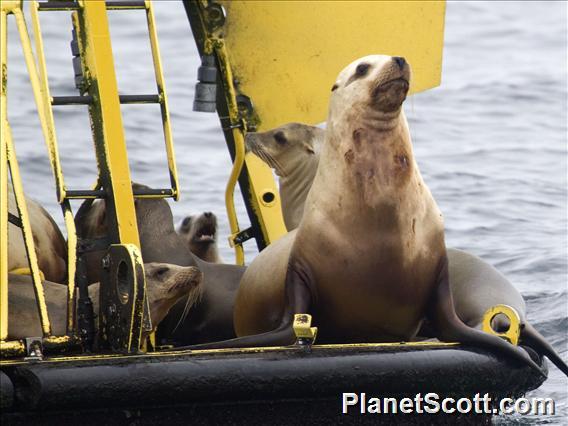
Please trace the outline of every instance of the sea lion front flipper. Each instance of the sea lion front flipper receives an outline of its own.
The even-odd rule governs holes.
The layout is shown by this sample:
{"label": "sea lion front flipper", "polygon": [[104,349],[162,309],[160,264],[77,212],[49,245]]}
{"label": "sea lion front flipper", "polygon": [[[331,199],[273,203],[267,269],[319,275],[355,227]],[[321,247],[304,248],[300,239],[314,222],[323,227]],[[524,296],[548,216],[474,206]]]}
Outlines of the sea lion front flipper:
{"label": "sea lion front flipper", "polygon": [[178,350],[183,350],[188,349],[193,350],[206,349],[229,348],[263,347],[270,346],[284,346],[294,344],[296,337],[293,328],[293,320],[295,314],[303,314],[308,313],[312,300],[312,294],[311,289],[313,285],[313,277],[308,266],[302,262],[289,259],[285,282],[285,302],[280,324],[274,330],[260,334],[240,337],[223,341],[175,348]]}
{"label": "sea lion front flipper", "polygon": [[448,258],[444,255],[440,262],[437,285],[428,314],[429,319],[431,320],[435,330],[436,335],[440,340],[450,342],[455,341],[497,351],[510,357],[524,364],[528,364],[532,368],[546,377],[539,367],[523,349],[514,346],[502,339],[498,337],[469,327],[460,320],[455,311],[452,296],[450,289],[448,267]]}

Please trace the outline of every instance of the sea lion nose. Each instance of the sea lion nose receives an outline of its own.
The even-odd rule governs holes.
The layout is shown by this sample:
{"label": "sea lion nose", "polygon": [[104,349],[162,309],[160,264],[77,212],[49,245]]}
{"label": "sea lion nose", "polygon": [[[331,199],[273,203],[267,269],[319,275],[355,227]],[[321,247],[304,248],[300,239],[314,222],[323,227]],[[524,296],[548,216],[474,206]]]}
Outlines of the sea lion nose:
{"label": "sea lion nose", "polygon": [[403,69],[406,64],[406,62],[405,58],[401,57],[392,57],[393,61],[398,65],[401,70]]}
{"label": "sea lion nose", "polygon": [[204,215],[206,218],[210,218],[212,216],[212,212],[204,212]]}

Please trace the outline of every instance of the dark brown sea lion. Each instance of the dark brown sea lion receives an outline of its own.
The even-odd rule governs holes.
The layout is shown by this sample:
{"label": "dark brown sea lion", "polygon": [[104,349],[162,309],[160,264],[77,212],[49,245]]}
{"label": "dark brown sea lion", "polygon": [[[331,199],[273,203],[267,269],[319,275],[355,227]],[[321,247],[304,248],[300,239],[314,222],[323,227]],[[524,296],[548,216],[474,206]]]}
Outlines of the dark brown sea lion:
{"label": "dark brown sea lion", "polygon": [[178,228],[177,231],[187,243],[190,251],[202,260],[213,263],[224,263],[219,255],[217,244],[217,217],[211,212],[205,212],[199,215],[193,215],[185,217]]}
{"label": "dark brown sea lion", "polygon": [[[67,244],[58,226],[50,214],[37,202],[26,196],[26,202],[39,268],[46,280],[64,283],[67,277]],[[21,229],[9,222],[8,229],[8,271],[29,270],[29,264]],[[18,216],[16,203],[11,184],[8,188],[8,199],[9,213]]]}
{"label": "dark brown sea lion", "polygon": [[295,339],[292,324],[293,314],[308,313],[313,314],[320,342],[408,341],[413,339],[426,317],[433,323],[437,338],[446,341],[456,341],[500,351],[539,370],[526,352],[497,337],[468,327],[456,315],[449,286],[448,269],[442,216],[429,190],[423,181],[414,158],[406,119],[401,107],[409,88],[410,68],[403,58],[374,55],[357,60],[342,71],[333,87],[325,139],[315,179],[306,201],[304,214],[299,227],[261,252],[245,272],[237,294],[234,319],[237,339],[204,346],[209,347],[242,347],[292,344]]}
{"label": "dark brown sea lion", "polygon": [[289,232],[298,226],[303,215],[305,200],[316,173],[320,150],[324,139],[325,130],[317,127],[299,123],[289,123],[265,132],[246,134],[246,148],[254,153],[267,163],[279,177],[279,190],[281,198],[283,218]]}
{"label": "dark brown sea lion", "polygon": [[[160,263],[148,263],[144,265],[147,293],[150,309],[150,316],[154,329],[163,320],[173,305],[181,299],[189,300],[188,305],[196,302],[201,296],[203,275],[196,267],[182,267],[175,265]],[[31,277],[9,274],[9,323],[8,337],[13,340],[42,335]],[[62,335],[66,333],[67,297],[67,287],[54,282],[44,281],[44,286],[46,301],[53,335]],[[98,313],[99,297],[99,283],[89,286],[89,293],[94,306],[94,311]]]}
{"label": "dark brown sea lion", "polygon": [[[240,266],[225,264],[216,264],[203,261],[189,251],[187,244],[174,229],[173,217],[169,204],[164,199],[135,199],[135,205],[143,262],[157,262],[170,263],[182,266],[196,266],[204,273],[202,297],[187,313],[185,310],[185,300],[180,300],[170,311],[158,329],[158,342],[186,345],[234,338],[233,317],[234,295],[245,268]],[[76,214],[77,233],[80,238],[90,238],[106,236],[105,202],[101,200],[91,204],[87,199]],[[89,253],[87,257],[90,282],[97,281],[104,252]],[[144,185],[133,184],[133,188],[148,188]]]}

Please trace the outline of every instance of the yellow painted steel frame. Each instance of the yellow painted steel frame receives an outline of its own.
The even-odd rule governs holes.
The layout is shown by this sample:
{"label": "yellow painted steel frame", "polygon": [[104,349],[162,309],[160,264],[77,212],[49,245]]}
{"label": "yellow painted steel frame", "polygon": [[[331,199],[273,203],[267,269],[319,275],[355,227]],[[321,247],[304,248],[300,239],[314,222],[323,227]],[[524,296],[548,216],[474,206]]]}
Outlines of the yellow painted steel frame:
{"label": "yellow painted steel frame", "polygon": [[159,46],[154,15],[152,1],[146,0],[146,13],[151,49],[158,92],[160,96],[160,104],[165,142],[170,179],[173,192],[173,197],[175,201],[179,200],[180,192],[172,135],[168,105],[162,66],[159,51]]}
{"label": "yellow painted steel frame", "polygon": [[42,128],[55,181],[58,201],[61,207],[66,227],[68,237],[67,248],[67,275],[68,279],[67,322],[67,334],[71,334],[74,328],[75,308],[75,280],[77,239],[74,219],[69,200],[66,197],[66,190],[60,161],[53,114],[51,106],[51,97],[49,88],[41,30],[38,12],[39,5],[37,1],[31,1],[30,6],[39,70],[39,77],[32,77],[39,80],[40,91],[43,110]]}
{"label": "yellow painted steel frame", "polygon": [[7,120],[7,98],[6,94],[7,84],[7,10],[5,9],[6,3],[3,2],[0,6],[0,61],[1,71],[0,94],[0,206],[0,342],[7,340],[8,330],[8,260],[7,262],[8,252],[7,238],[8,232],[8,198],[7,194],[8,188],[7,176],[8,172],[7,147],[7,141],[6,143],[8,129]]}
{"label": "yellow painted steel frame", "polygon": [[[7,198],[8,187],[7,182],[7,172],[9,168],[19,217],[22,223],[22,233],[31,272],[42,331],[44,337],[49,337],[51,332],[43,288],[30,224],[15,151],[7,116],[7,14],[14,15],[22,46],[23,51],[43,130],[46,126],[36,65],[32,50],[22,9],[22,1],[6,1],[1,3],[1,15],[0,24],[2,28],[0,35],[2,52],[1,61],[1,81],[0,96],[2,100],[0,119],[2,130],[2,148],[0,180],[0,191],[2,195],[0,201],[1,217],[0,221],[1,225],[0,232],[4,235],[8,235],[7,215],[8,211]],[[8,333],[7,248],[7,238],[2,238],[2,246],[0,250],[2,269],[0,277],[0,306],[2,323],[0,331],[0,340],[4,341],[7,337]]]}
{"label": "yellow painted steel frame", "polygon": [[134,207],[134,201],[119,99],[105,3],[83,0],[79,2],[81,13],[73,12],[73,18],[79,25],[78,41],[81,47],[83,66],[90,93],[96,101],[91,106],[91,117],[98,163],[103,185],[107,191],[107,199],[113,206],[117,217],[111,218],[111,227],[117,227],[110,232],[116,237],[114,243],[133,244],[140,248],[139,236]]}
{"label": "yellow painted steel frame", "polygon": [[[219,33],[214,34],[203,28],[206,38],[203,51],[207,54],[215,53],[219,64],[229,112],[229,121],[233,127],[232,131],[235,155],[233,166],[227,185],[225,193],[225,201],[232,236],[229,237],[229,243],[235,250],[237,264],[244,265],[244,252],[242,244],[235,244],[234,239],[240,231],[234,204],[234,193],[236,184],[244,165],[247,167],[250,193],[242,196],[248,197],[259,221],[264,240],[268,245],[287,233],[282,216],[280,197],[271,171],[266,164],[252,154],[245,155],[244,140],[246,129],[246,120],[240,116],[237,104],[232,72],[224,40],[219,37]],[[204,2],[199,2],[200,11],[203,16]]]}

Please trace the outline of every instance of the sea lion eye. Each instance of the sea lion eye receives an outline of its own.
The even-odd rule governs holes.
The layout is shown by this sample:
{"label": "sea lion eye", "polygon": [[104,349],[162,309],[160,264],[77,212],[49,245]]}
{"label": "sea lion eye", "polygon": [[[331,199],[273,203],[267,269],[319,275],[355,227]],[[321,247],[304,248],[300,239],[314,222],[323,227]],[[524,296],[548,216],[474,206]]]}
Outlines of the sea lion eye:
{"label": "sea lion eye", "polygon": [[355,73],[356,76],[358,77],[362,77],[366,75],[370,67],[370,64],[368,63],[360,63],[357,67]]}
{"label": "sea lion eye", "polygon": [[287,140],[283,132],[279,131],[280,132],[275,133],[274,138],[278,144],[282,145],[286,144]]}
{"label": "sea lion eye", "polygon": [[331,89],[332,92],[336,90],[338,88],[338,84],[337,83],[333,85]]}
{"label": "sea lion eye", "polygon": [[184,218],[182,222],[182,226],[189,226],[189,225],[191,222],[191,218],[189,215],[188,217]]}
{"label": "sea lion eye", "polygon": [[161,277],[166,273],[168,272],[168,268],[166,267],[161,267],[155,271],[155,276],[160,277]]}

